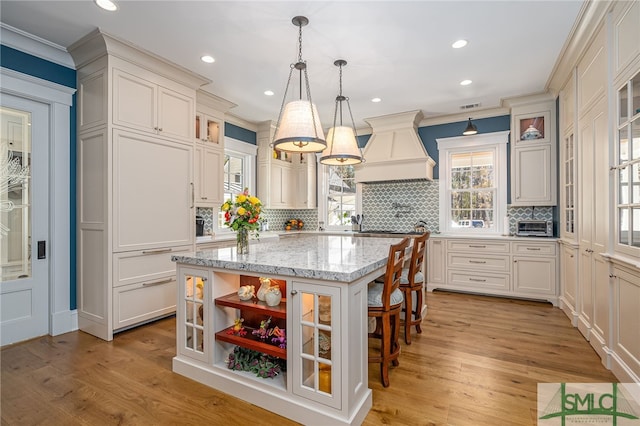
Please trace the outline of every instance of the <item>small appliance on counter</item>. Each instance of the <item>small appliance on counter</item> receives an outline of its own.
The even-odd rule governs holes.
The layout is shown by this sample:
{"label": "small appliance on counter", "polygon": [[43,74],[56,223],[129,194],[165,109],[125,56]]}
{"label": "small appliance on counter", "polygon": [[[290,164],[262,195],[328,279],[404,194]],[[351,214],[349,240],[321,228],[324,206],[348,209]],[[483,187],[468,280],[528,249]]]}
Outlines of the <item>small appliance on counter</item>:
{"label": "small appliance on counter", "polygon": [[553,222],[544,220],[521,220],[517,222],[516,235],[517,236],[544,237],[553,237]]}
{"label": "small appliance on counter", "polygon": [[204,236],[204,219],[202,216],[196,215],[196,237]]}

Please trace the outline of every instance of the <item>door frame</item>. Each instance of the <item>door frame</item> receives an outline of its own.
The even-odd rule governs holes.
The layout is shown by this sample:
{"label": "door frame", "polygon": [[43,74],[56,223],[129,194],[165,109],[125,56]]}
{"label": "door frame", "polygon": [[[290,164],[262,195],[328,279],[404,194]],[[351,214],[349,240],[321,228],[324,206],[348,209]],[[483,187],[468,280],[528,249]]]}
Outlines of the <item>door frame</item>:
{"label": "door frame", "polygon": [[9,94],[49,105],[50,132],[49,145],[49,226],[48,250],[49,264],[49,334],[54,336],[78,329],[77,310],[70,311],[71,262],[70,255],[71,214],[70,205],[71,194],[70,181],[70,143],[71,139],[70,118],[70,109],[76,89],[58,84],[6,68],[0,66],[0,76],[2,83],[0,94]]}

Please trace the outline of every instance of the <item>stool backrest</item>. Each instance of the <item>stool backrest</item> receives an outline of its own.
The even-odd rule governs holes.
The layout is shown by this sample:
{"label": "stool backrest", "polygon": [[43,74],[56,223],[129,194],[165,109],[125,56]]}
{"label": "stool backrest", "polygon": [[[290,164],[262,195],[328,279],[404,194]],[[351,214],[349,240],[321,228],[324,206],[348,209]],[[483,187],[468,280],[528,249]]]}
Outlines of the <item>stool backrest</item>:
{"label": "stool backrest", "polygon": [[421,235],[413,239],[412,251],[408,273],[409,284],[413,285],[416,274],[422,270],[426,249],[427,241],[431,233],[427,231]]}
{"label": "stool backrest", "polygon": [[405,259],[405,253],[409,245],[409,237],[405,237],[402,241],[397,244],[390,246],[389,253],[384,281],[384,285],[382,295],[382,306],[383,310],[389,310],[391,305],[391,294],[399,287],[401,279],[403,266]]}

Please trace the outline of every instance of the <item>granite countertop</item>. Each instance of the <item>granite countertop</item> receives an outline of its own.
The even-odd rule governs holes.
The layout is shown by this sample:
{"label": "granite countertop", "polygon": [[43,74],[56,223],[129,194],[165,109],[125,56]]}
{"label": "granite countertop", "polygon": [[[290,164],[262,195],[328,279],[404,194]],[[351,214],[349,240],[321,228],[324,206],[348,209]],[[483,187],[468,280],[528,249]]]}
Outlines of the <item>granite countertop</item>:
{"label": "granite countertop", "polygon": [[182,255],[172,255],[172,261],[195,266],[221,268],[265,274],[279,275],[345,282],[352,282],[386,265],[390,245],[399,242],[402,238],[363,238],[348,236],[300,234],[297,238],[251,245],[249,255],[237,255],[235,246],[231,247],[199,251]]}
{"label": "granite countertop", "polygon": [[530,241],[535,242],[554,241],[558,241],[559,237],[534,237],[510,235],[488,234],[474,234],[448,233],[432,233],[430,236],[431,239],[437,238],[456,239],[492,239],[510,241],[523,241],[525,242]]}

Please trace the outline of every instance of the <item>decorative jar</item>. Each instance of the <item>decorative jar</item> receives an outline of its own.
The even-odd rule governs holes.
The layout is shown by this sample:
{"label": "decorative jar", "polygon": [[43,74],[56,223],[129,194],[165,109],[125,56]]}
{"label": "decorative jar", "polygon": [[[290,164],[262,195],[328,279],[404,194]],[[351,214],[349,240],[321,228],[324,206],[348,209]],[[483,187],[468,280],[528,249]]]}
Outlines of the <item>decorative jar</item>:
{"label": "decorative jar", "polygon": [[275,306],[279,305],[282,299],[281,290],[280,292],[279,286],[272,286],[266,291],[264,295],[265,301],[268,306]]}

